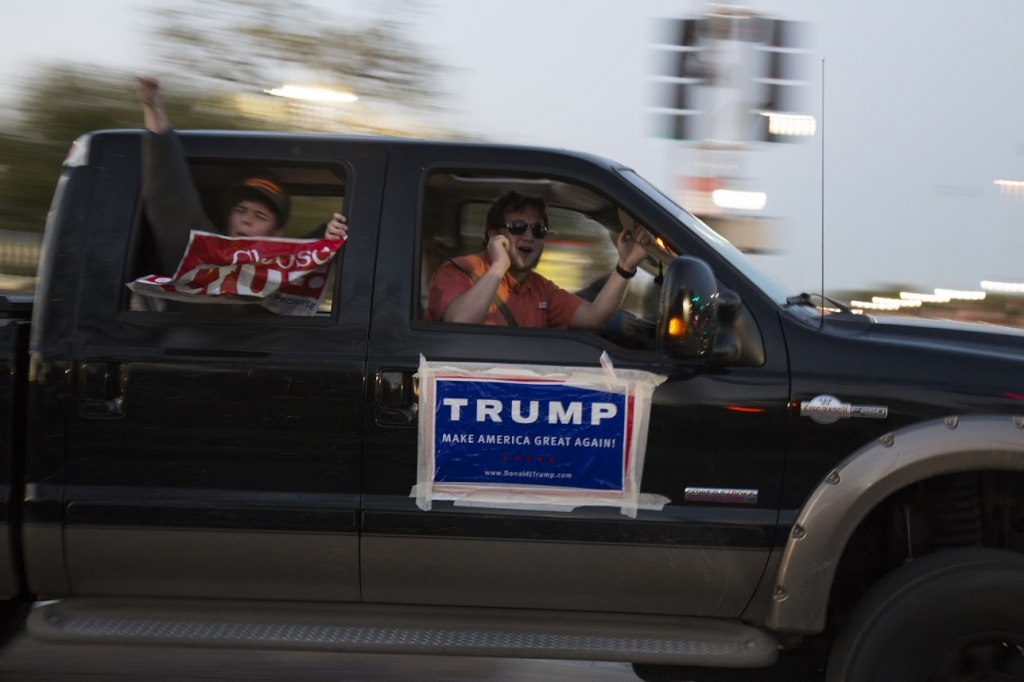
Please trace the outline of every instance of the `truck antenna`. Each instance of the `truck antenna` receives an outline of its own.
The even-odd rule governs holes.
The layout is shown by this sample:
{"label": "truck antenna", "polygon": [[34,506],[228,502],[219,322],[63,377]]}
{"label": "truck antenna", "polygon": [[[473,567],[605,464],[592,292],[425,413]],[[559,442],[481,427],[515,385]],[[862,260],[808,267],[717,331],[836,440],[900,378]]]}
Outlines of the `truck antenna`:
{"label": "truck antenna", "polygon": [[821,326],[824,327],[826,294],[825,289],[825,138],[825,128],[824,124],[825,112],[825,59],[822,57],[822,78],[821,101],[821,294],[822,298],[821,315]]}

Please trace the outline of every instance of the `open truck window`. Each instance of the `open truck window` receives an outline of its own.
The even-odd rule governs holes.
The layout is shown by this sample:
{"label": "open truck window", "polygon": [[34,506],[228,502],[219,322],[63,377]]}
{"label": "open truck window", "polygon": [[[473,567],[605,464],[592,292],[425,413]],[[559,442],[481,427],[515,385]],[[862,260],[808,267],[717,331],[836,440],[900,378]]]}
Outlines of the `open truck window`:
{"label": "open truck window", "polygon": [[[486,251],[486,216],[492,201],[509,190],[543,198],[547,206],[549,233],[543,238],[543,252],[534,271],[561,288],[588,301],[594,300],[618,262],[616,239],[623,229],[636,229],[637,224],[623,208],[591,188],[560,178],[453,170],[433,172],[426,181],[422,206],[421,253],[417,319],[428,319],[431,279],[440,268],[458,257]],[[597,333],[623,346],[636,349],[653,349],[660,293],[659,271],[675,256],[656,241],[650,245],[649,255],[630,282],[627,295],[614,319]],[[570,329],[567,333],[587,333]]]}
{"label": "open truck window", "polygon": [[[322,237],[324,225],[334,213],[344,213],[349,172],[341,164],[285,165],[268,162],[263,164],[193,160],[189,165],[204,213],[220,234],[225,233],[228,217],[237,196],[232,193],[240,180],[256,170],[271,172],[290,199],[289,214],[282,237],[294,239]],[[265,316],[275,314],[257,303],[220,304],[209,298],[194,301],[168,300],[127,292],[123,309],[139,312],[169,312],[200,316],[213,319],[243,315]],[[171,276],[173,272],[163,272],[157,254],[152,217],[141,199],[129,262],[127,266],[128,282],[153,274]],[[333,309],[337,277],[342,256],[340,252],[333,260],[326,277],[326,283],[316,308],[316,315],[330,315]]]}

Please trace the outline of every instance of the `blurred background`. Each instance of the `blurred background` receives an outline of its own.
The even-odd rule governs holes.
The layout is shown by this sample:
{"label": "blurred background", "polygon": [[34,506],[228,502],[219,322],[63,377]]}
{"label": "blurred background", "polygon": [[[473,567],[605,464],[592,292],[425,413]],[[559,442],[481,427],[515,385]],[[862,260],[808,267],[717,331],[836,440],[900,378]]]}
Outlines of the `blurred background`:
{"label": "blurred background", "polygon": [[759,265],[795,291],[822,291],[866,311],[1024,325],[1024,90],[1017,85],[1024,47],[1017,34],[1024,23],[1024,3],[905,0],[899,3],[822,0],[752,0],[748,3],[673,0],[314,0],[284,3],[234,0],[39,0],[5,6],[0,27],[0,290],[31,290],[42,227],[61,163],[75,137],[93,129],[142,126],[131,76],[143,73],[161,78],[171,119],[177,128],[257,129],[380,134],[548,145],[595,153],[627,163],[750,255]]}

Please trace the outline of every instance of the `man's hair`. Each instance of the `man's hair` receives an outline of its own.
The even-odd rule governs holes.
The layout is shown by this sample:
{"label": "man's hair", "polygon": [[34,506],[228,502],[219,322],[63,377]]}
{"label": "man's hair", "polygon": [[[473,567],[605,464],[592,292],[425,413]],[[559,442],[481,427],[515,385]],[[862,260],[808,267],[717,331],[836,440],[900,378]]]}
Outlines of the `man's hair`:
{"label": "man's hair", "polygon": [[509,190],[493,201],[487,213],[485,230],[503,228],[506,223],[505,217],[507,213],[519,211],[528,206],[534,207],[541,215],[544,223],[548,224],[547,204],[543,197],[536,195],[527,195],[514,190]]}

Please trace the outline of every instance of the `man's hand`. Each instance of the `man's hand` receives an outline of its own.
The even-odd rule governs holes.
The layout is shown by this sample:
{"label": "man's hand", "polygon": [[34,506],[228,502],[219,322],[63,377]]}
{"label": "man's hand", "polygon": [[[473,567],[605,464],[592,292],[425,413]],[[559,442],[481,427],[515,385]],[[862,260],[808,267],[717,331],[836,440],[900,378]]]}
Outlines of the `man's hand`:
{"label": "man's hand", "polygon": [[496,234],[488,241],[487,248],[488,254],[492,261],[492,270],[500,271],[496,274],[503,275],[508,270],[511,265],[511,261],[509,251],[511,247],[509,240],[504,235]]}
{"label": "man's hand", "polygon": [[492,263],[491,267],[478,278],[473,281],[468,288],[451,301],[441,315],[442,321],[478,324],[483,323],[488,310],[504,276],[511,264],[509,252],[510,243],[507,237],[497,234],[487,242],[487,251]]}
{"label": "man's hand", "polygon": [[[622,303],[629,285],[629,280],[613,271],[593,302],[581,304],[570,321],[569,328],[601,329],[609,323]],[[644,229],[638,226],[632,230],[623,229],[618,236],[616,244],[619,255],[618,266],[630,272],[634,271],[647,256],[645,245],[651,242],[651,235]]]}
{"label": "man's hand", "polygon": [[645,245],[650,242],[650,234],[644,229],[639,227],[634,231],[623,229],[619,234],[616,245],[619,255],[619,265],[624,269],[630,271],[635,270],[638,266],[647,256]]}
{"label": "man's hand", "polygon": [[[573,313],[569,323],[569,329],[601,329],[610,322],[615,312],[623,303],[630,281],[613,270],[593,302],[585,302]],[[650,233],[642,227],[638,226],[634,230],[625,229],[618,233],[618,238],[615,242],[615,247],[618,251],[618,267],[632,272],[647,256],[647,250],[643,247],[650,242]]]}
{"label": "man's hand", "polygon": [[329,240],[337,240],[347,238],[347,234],[348,228],[346,218],[342,215],[338,213],[334,213],[331,219],[326,225],[325,238]]}

